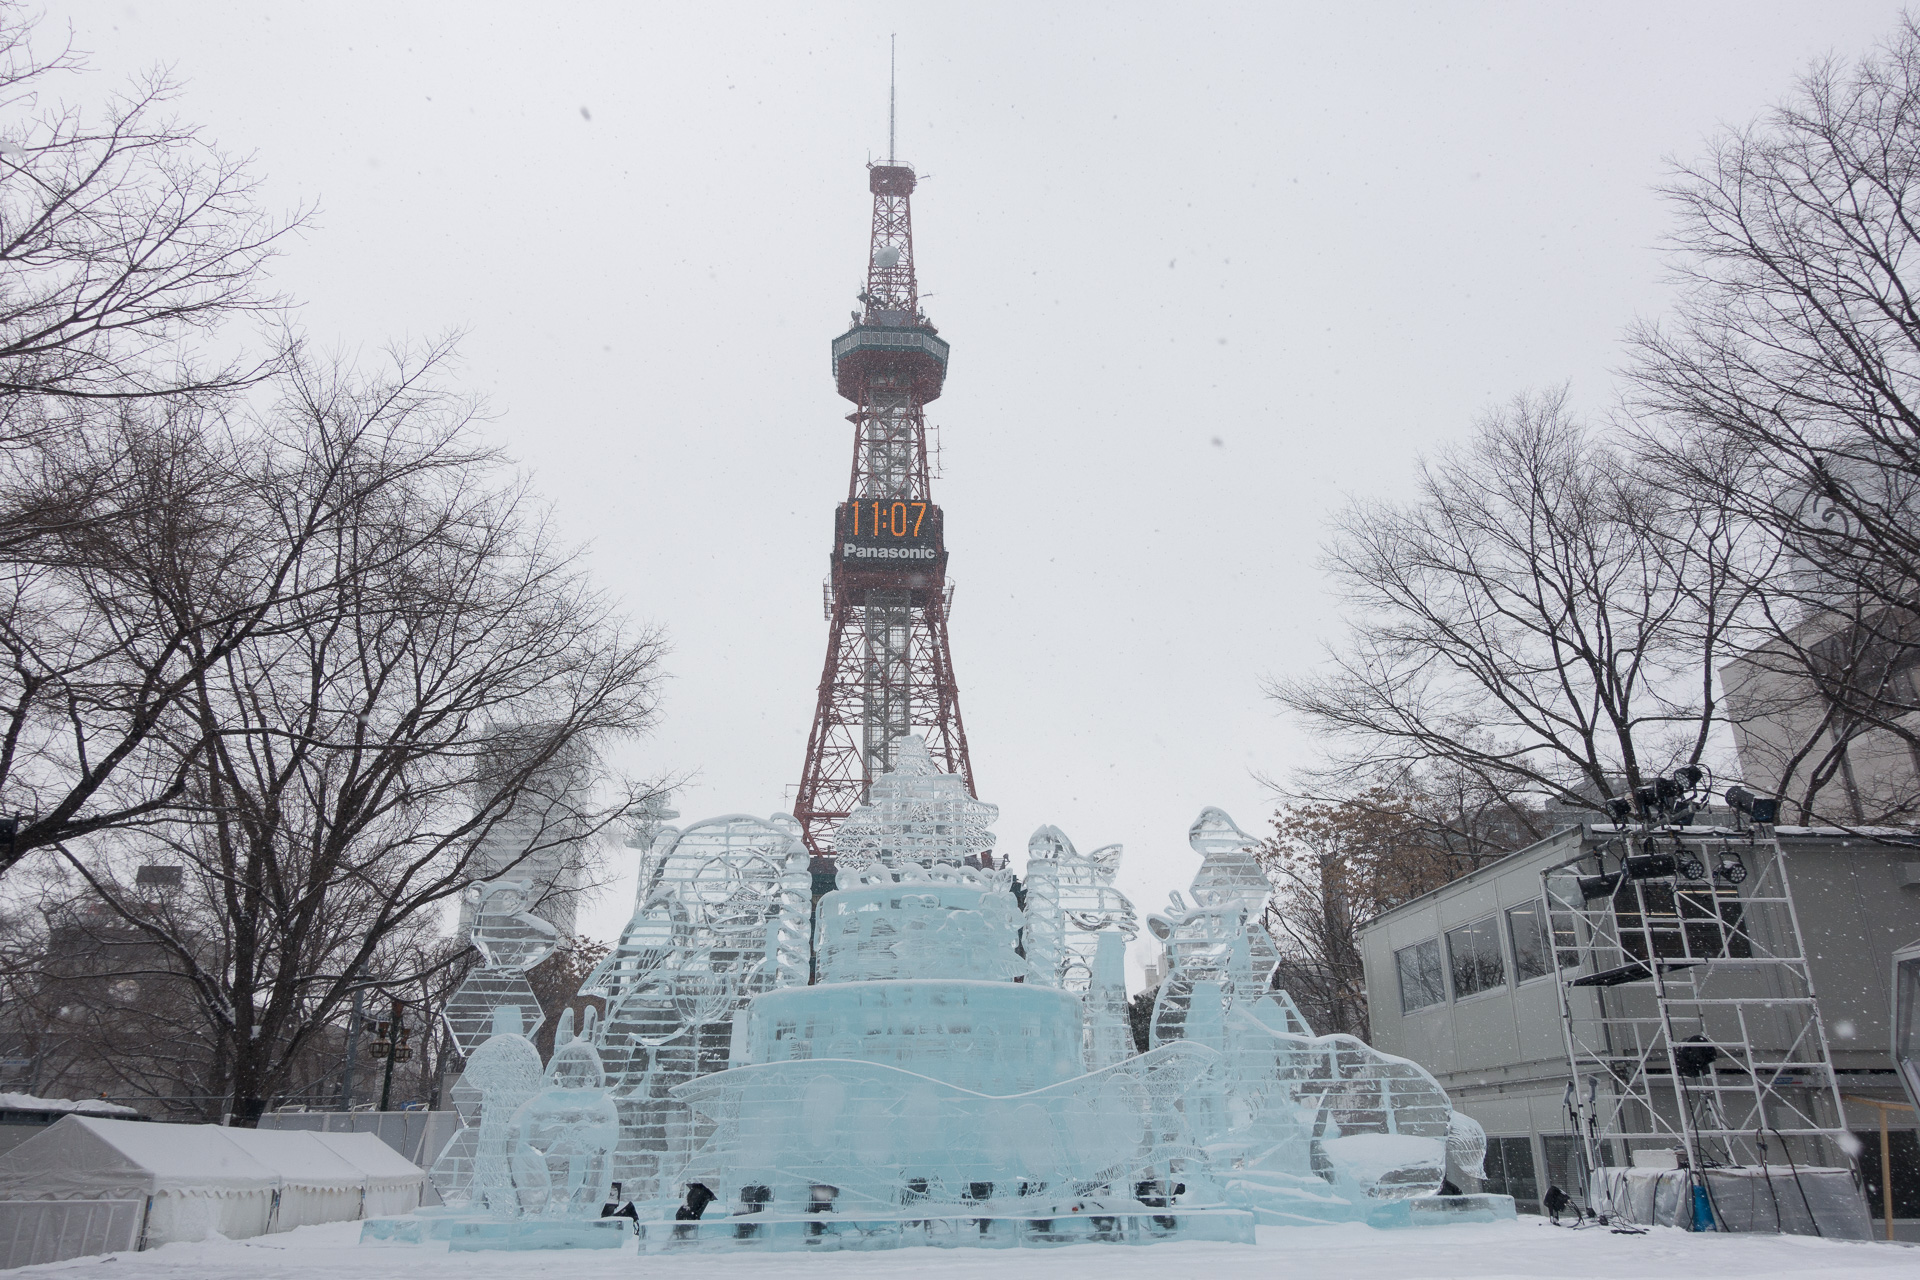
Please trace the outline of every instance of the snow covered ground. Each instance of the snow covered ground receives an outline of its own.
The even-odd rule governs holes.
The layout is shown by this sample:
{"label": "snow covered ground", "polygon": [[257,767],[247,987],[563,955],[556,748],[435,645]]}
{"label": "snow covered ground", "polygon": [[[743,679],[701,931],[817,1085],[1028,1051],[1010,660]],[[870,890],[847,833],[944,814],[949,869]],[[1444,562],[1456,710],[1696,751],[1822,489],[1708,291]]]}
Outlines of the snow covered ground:
{"label": "snow covered ground", "polygon": [[660,1280],[880,1280],[909,1273],[939,1280],[1161,1280],[1272,1280],[1277,1276],[1317,1280],[1502,1280],[1510,1276],[1557,1280],[1711,1280],[1717,1276],[1746,1280],[1887,1280],[1920,1274],[1920,1249],[1898,1245],[1831,1242],[1800,1237],[1714,1237],[1658,1228],[1645,1235],[1614,1235],[1604,1229],[1566,1230],[1524,1217],[1520,1222],[1392,1232],[1351,1225],[1310,1228],[1260,1228],[1258,1245],[1173,1244],[1145,1247],[1079,1246],[1048,1250],[989,1251],[916,1249],[871,1254],[635,1256],[631,1243],[621,1252],[459,1253],[433,1248],[361,1248],[356,1223],[318,1226],[249,1241],[170,1245],[144,1253],[85,1259],[20,1270],[16,1275],[87,1273],[124,1280],[474,1280],[565,1276],[569,1280],[631,1279]]}

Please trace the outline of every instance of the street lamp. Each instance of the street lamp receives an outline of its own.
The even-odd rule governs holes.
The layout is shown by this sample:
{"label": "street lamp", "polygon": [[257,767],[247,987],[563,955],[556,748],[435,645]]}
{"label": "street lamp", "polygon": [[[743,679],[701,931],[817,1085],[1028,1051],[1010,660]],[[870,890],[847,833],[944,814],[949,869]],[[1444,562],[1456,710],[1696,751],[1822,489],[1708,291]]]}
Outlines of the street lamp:
{"label": "street lamp", "polygon": [[392,1002],[391,1019],[376,1022],[373,1027],[374,1040],[370,1047],[371,1056],[385,1060],[382,1089],[379,1110],[383,1112],[389,1110],[394,1064],[410,1060],[412,1052],[409,1042],[411,1031],[403,1022],[405,1003],[396,997]]}

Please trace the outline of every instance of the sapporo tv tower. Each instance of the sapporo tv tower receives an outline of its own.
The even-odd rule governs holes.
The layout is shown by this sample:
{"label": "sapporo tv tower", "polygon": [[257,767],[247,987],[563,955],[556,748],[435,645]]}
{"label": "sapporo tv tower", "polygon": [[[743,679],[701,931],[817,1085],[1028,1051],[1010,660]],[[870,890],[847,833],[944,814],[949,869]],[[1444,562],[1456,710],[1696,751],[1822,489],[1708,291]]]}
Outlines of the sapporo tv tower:
{"label": "sapporo tv tower", "polygon": [[890,769],[898,737],[921,734],[934,760],[975,791],[948,639],[947,620],[952,591],[947,582],[943,511],[932,500],[924,407],[941,394],[950,348],[919,308],[910,207],[917,176],[911,166],[893,160],[893,113],[890,101],[889,160],[868,166],[873,212],[866,284],[852,328],[831,344],[837,392],[855,405],[852,465],[847,500],[836,509],[825,610],[829,624],[826,656],[794,811],[818,870],[830,870],[835,829],[867,796],[871,781]]}

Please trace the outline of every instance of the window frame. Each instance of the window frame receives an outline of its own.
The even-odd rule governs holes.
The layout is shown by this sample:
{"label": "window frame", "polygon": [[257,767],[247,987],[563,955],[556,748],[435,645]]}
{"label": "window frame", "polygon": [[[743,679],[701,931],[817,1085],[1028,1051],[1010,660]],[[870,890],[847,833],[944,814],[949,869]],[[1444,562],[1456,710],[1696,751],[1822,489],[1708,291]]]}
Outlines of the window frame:
{"label": "window frame", "polygon": [[[1540,1153],[1534,1149],[1534,1135],[1491,1135],[1487,1135],[1488,1178],[1482,1180],[1482,1188],[1494,1194],[1505,1194],[1514,1197],[1517,1212],[1537,1214],[1542,1212],[1541,1196],[1545,1193],[1540,1181],[1541,1171]],[[1524,1181],[1515,1176],[1515,1172],[1509,1170],[1508,1153],[1524,1151],[1527,1168]],[[1514,1195],[1515,1182],[1531,1189],[1531,1196]],[[1497,1163],[1498,1175],[1493,1169]]]}
{"label": "window frame", "polygon": [[[1401,1016],[1406,1017],[1426,1009],[1445,1006],[1449,999],[1445,953],[1439,937],[1431,937],[1393,951],[1397,981],[1399,986]],[[1407,965],[1403,958],[1415,954],[1424,948],[1432,948],[1434,963],[1432,974],[1434,980],[1427,988],[1437,992],[1436,998],[1417,1005],[1408,1005]]]}
{"label": "window frame", "polygon": [[[1555,943],[1551,923],[1544,905],[1539,899],[1504,908],[1501,914],[1505,923],[1506,941],[1510,951],[1512,985],[1516,987],[1555,976],[1555,965],[1561,961],[1561,950]],[[1520,912],[1530,913],[1538,931],[1537,943],[1540,960],[1544,966],[1540,971],[1529,976],[1523,976],[1518,941],[1514,928],[1514,915]],[[1577,955],[1572,966],[1562,965],[1560,967],[1577,967]]]}
{"label": "window frame", "polygon": [[[1496,912],[1443,931],[1444,955],[1448,983],[1455,1003],[1511,987],[1505,947],[1501,937],[1501,912]],[[1490,934],[1492,959],[1500,972],[1496,981],[1463,993],[1456,979],[1459,971],[1454,952],[1455,935],[1474,935],[1476,942]],[[1476,945],[1473,965],[1476,975],[1480,964],[1487,954],[1485,948]]]}

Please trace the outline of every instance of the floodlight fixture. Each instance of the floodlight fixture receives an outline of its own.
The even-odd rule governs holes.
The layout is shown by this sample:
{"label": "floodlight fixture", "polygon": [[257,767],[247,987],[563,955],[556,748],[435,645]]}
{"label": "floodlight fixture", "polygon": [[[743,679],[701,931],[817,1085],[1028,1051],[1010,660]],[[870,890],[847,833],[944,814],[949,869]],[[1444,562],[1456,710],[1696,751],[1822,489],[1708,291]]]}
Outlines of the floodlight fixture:
{"label": "floodlight fixture", "polygon": [[1625,860],[1625,870],[1628,877],[1635,880],[1641,880],[1670,877],[1677,872],[1677,859],[1672,853],[1648,852],[1628,856]]}
{"label": "floodlight fixture", "polygon": [[1707,869],[1699,857],[1691,852],[1681,854],[1678,865],[1679,873],[1684,879],[1692,881],[1703,880],[1707,878]]}
{"label": "floodlight fixture", "polygon": [[1620,872],[1578,877],[1576,882],[1584,904],[1589,904],[1597,900],[1610,898],[1615,894],[1622,877]]}
{"label": "floodlight fixture", "polygon": [[1748,876],[1748,870],[1738,856],[1727,852],[1716,867],[1714,873],[1716,878],[1735,885],[1742,883]]}
{"label": "floodlight fixture", "polygon": [[1725,799],[1729,805],[1757,824],[1773,824],[1778,820],[1778,798],[1758,796],[1744,787],[1736,785],[1726,790]]}
{"label": "floodlight fixture", "polygon": [[1675,1067],[1682,1077],[1697,1078],[1708,1074],[1720,1051],[1701,1034],[1696,1034],[1674,1047]]}

